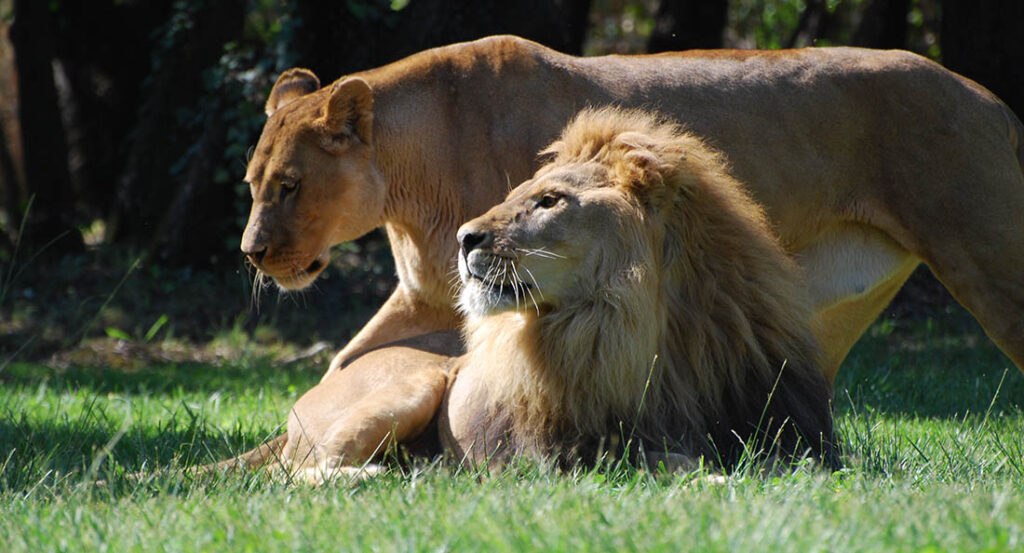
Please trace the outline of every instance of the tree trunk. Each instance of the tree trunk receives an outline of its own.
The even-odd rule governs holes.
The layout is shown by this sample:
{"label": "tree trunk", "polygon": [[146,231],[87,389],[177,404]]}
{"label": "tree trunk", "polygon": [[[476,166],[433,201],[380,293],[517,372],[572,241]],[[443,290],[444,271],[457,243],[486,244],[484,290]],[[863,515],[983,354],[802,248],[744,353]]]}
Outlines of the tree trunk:
{"label": "tree trunk", "polygon": [[[18,74],[19,120],[21,133],[26,194],[18,203],[25,204],[30,196],[34,196],[33,208],[26,221],[24,234],[20,238],[23,244],[39,247],[76,228],[75,200],[68,165],[68,151],[54,77],[54,62],[52,20],[47,3],[36,0],[15,0],[15,17],[10,34],[15,53],[15,62]],[[80,240],[62,239],[55,245],[57,249],[81,247]],[[24,215],[16,212],[15,217]]]}
{"label": "tree trunk", "polygon": [[15,166],[10,150],[4,126],[0,123],[0,213],[6,217],[8,224],[7,228],[0,226],[0,251],[5,250],[9,251],[15,242],[17,229],[14,225],[19,221],[19,215],[20,185]]}
{"label": "tree trunk", "polygon": [[648,52],[676,51],[699,48],[704,49],[721,48],[723,44],[723,36],[727,21],[728,5],[727,0],[661,0],[655,20],[655,26],[648,43]]}
{"label": "tree trunk", "polygon": [[783,44],[783,48],[793,48],[805,46],[813,46],[817,40],[828,37],[832,29],[832,17],[828,10],[825,0],[806,0],[806,5],[798,21],[796,29],[792,33],[789,39]]}
{"label": "tree trunk", "polygon": [[1024,113],[1024,51],[1020,42],[1024,36],[1024,3],[1020,0],[944,0],[941,39],[942,61],[946,67],[978,82],[993,91],[1020,116]]}
{"label": "tree trunk", "polygon": [[63,2],[54,14],[56,29],[54,40],[55,54],[60,61],[68,80],[63,108],[70,123],[67,137],[72,159],[71,167],[74,183],[79,191],[77,209],[91,218],[106,217],[116,194],[116,182],[130,144],[126,139],[136,121],[142,84],[151,68],[152,53],[155,40],[154,29],[159,29],[171,12],[171,0],[147,0],[143,2],[124,2],[120,0],[91,0],[87,2]]}

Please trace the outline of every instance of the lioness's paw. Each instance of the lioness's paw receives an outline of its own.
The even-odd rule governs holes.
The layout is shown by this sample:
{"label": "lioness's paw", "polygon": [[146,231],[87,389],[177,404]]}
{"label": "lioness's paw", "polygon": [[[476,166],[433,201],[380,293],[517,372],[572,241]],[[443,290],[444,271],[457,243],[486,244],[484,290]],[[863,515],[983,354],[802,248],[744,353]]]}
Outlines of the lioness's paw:
{"label": "lioness's paw", "polygon": [[291,481],[314,486],[319,486],[325,484],[350,484],[366,480],[387,473],[387,468],[377,464],[369,463],[361,466],[313,467],[298,470],[291,475]]}

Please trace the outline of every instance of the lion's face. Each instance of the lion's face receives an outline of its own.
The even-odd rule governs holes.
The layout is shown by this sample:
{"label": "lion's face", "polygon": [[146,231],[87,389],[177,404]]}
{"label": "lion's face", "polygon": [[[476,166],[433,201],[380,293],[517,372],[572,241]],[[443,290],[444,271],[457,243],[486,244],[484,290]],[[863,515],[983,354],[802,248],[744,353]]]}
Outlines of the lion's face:
{"label": "lion's face", "polygon": [[330,246],[362,236],[380,224],[385,192],[384,181],[372,163],[372,94],[367,84],[359,79],[347,79],[321,91],[315,76],[304,70],[291,70],[280,76],[267,104],[268,119],[248,166],[245,180],[250,186],[253,202],[241,247],[253,265],[285,289],[300,289],[309,285],[328,264]]}
{"label": "lion's face", "polygon": [[505,310],[542,311],[559,307],[574,300],[592,297],[604,281],[609,283],[626,258],[625,245],[641,221],[630,196],[614,184],[606,166],[591,162],[562,165],[549,171],[541,170],[535,178],[517,187],[505,201],[459,228],[459,272],[463,285],[459,301],[460,308],[469,315],[482,316]]}

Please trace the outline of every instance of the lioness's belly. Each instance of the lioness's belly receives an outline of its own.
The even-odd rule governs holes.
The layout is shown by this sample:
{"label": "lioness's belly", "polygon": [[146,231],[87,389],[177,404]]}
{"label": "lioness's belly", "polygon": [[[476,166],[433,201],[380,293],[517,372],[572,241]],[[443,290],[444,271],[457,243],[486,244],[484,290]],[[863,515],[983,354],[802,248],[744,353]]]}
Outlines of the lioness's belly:
{"label": "lioness's belly", "polygon": [[805,273],[808,290],[821,322],[819,337],[828,361],[825,368],[828,379],[833,380],[842,361],[857,340],[888,304],[920,262],[918,258],[908,252],[887,235],[875,228],[855,223],[841,223],[826,230],[794,254]]}

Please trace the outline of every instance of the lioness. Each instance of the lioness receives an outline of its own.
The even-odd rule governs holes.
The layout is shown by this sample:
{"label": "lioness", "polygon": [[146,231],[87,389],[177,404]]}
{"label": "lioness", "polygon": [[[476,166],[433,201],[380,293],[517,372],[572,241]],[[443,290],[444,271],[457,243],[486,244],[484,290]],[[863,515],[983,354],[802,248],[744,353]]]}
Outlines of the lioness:
{"label": "lioness", "polygon": [[267,122],[246,172],[254,201],[241,246],[253,264],[287,290],[307,286],[327,264],[329,247],[384,225],[391,243],[400,283],[383,307],[335,357],[325,378],[358,352],[396,339],[459,326],[448,280],[458,249],[451,237],[460,224],[498,203],[511,184],[527,178],[538,166],[536,154],[582,106],[614,105],[657,108],[728,155],[734,176],[747,183],[784,245],[806,272],[814,307],[821,321],[826,377],[832,380],[846,354],[919,263],[925,261],[954,296],[976,316],[992,339],[1020,367],[1024,367],[1024,153],[1021,123],[1007,107],[983,87],[908,52],[834,48],[775,51],[700,51],[644,56],[571,57],[515,37],[501,36],[426,51],[380,68],[342,78],[325,88],[311,72],[295,68],[281,74],[266,103]]}

